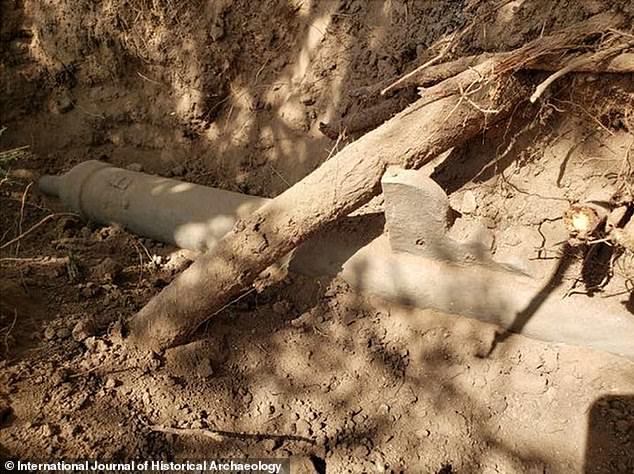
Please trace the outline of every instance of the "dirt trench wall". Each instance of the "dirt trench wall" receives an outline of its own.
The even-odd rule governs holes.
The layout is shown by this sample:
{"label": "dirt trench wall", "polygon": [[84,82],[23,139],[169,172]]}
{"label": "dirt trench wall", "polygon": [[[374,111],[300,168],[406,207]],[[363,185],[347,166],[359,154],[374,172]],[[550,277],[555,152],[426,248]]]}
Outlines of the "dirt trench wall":
{"label": "dirt trench wall", "polygon": [[[152,173],[184,175],[190,180],[250,194],[273,197],[310,172],[328,157],[335,143],[321,134],[320,125],[356,115],[381,115],[382,111],[366,112],[376,99],[358,92],[364,87],[404,73],[438,53],[434,43],[458,30],[470,29],[457,40],[448,59],[484,51],[502,51],[613,6],[633,10],[628,1],[558,0],[545,9],[541,0],[512,1],[495,10],[488,1],[394,1],[390,2],[265,0],[187,1],[112,0],[90,1],[4,1],[0,3],[2,12],[0,81],[6,92],[0,97],[3,124],[10,126],[2,138],[1,148],[30,144],[34,152],[44,154],[54,173],[88,158],[106,158],[121,166],[135,161]],[[411,87],[391,98],[403,104],[413,99]],[[368,122],[386,120],[393,109],[388,108],[386,114]]]}

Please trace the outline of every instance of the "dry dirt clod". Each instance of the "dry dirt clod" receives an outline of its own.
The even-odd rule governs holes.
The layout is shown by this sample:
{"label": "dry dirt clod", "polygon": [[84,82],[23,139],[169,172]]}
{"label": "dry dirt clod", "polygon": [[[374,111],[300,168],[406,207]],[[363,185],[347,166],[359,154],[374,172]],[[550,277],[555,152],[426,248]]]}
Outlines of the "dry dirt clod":
{"label": "dry dirt clod", "polygon": [[464,213],[469,214],[474,213],[477,208],[477,204],[476,200],[475,195],[472,191],[466,191],[463,197],[460,211]]}
{"label": "dry dirt clod", "polygon": [[74,108],[74,104],[72,99],[67,92],[62,92],[55,96],[50,99],[49,104],[49,109],[51,113],[58,114],[63,114],[70,111]]}
{"label": "dry dirt clod", "polygon": [[310,423],[305,420],[301,419],[297,421],[296,425],[297,433],[302,436],[309,436],[312,432]]}
{"label": "dry dirt clod", "polygon": [[122,265],[110,257],[105,257],[99,264],[93,268],[92,273],[93,277],[97,279],[101,283],[114,283],[118,278],[122,269]]}
{"label": "dry dirt clod", "polygon": [[96,330],[95,325],[87,321],[82,320],[75,325],[72,331],[72,336],[75,341],[81,342],[92,336],[96,335]]}
{"label": "dry dirt clod", "polygon": [[106,342],[93,336],[86,338],[83,342],[86,347],[90,352],[95,353],[101,353],[106,351],[108,347]]}
{"label": "dry dirt clod", "polygon": [[275,450],[276,446],[276,441],[273,439],[266,439],[262,442],[263,448],[264,448],[266,452],[271,453]]}
{"label": "dry dirt clod", "polygon": [[600,217],[595,209],[588,206],[578,205],[572,205],[566,212],[564,216],[564,222],[571,236],[581,239],[587,239],[593,234],[598,227],[601,221]]}

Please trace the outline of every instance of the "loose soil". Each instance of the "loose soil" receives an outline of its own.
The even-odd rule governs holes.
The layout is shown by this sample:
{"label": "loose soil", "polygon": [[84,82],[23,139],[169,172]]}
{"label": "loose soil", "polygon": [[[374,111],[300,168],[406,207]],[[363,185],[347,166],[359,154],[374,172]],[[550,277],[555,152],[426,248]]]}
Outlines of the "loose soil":
{"label": "loose soil", "polygon": [[[309,278],[291,273],[263,283],[209,321],[192,344],[142,357],[127,350],[120,331],[127,319],[189,264],[195,255],[129,233],[115,226],[100,226],[69,216],[54,218],[0,252],[0,458],[39,460],[208,459],[214,457],[292,457],[296,472],[543,473],[634,473],[634,363],[607,353],[513,336],[491,348],[496,328],[463,317],[401,307],[354,293],[341,279]],[[302,178],[343,146],[394,113],[363,89],[387,78],[397,77],[436,55],[435,43],[456,31],[463,31],[446,59],[487,51],[503,51],[617,5],[634,14],[631,3],[583,0],[481,2],[477,1],[189,1],[0,1],[2,49],[0,151],[26,146],[11,163],[0,163],[0,247],[53,212],[62,212],[59,202],[40,193],[34,183],[41,174],[63,172],[87,158],[244,193],[274,197]],[[606,188],[631,201],[634,153],[634,79],[630,76],[573,74],[551,87],[540,107],[517,110],[509,121],[441,157],[427,168],[462,215],[453,231],[460,237],[485,236],[496,258],[546,280],[559,262],[561,244],[568,236],[562,217],[569,204]],[[634,254],[601,243],[581,249],[563,278],[564,289],[634,313]],[[366,112],[369,119],[336,141],[324,135],[319,128]],[[415,87],[390,96],[400,107],[416,98]]]}

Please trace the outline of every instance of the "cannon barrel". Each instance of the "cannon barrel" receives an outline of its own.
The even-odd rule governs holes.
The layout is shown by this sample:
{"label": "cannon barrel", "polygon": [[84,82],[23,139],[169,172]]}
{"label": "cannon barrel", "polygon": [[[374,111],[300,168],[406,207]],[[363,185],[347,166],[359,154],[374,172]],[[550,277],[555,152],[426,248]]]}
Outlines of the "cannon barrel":
{"label": "cannon barrel", "polygon": [[246,216],[265,203],[267,199],[194,184],[114,167],[106,163],[90,160],[79,164],[61,176],[44,175],[39,181],[39,187],[44,193],[59,197],[68,209],[91,221],[103,224],[118,224],[140,235],[188,249],[200,251],[208,250],[233,227],[236,220]]}

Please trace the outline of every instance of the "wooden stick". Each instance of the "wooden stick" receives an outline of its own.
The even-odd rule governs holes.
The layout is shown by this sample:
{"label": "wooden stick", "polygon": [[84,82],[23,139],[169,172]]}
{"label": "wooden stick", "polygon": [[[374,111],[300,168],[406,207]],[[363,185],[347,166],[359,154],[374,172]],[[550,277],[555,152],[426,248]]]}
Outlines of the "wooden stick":
{"label": "wooden stick", "polygon": [[[512,60],[513,56],[518,57],[517,52],[512,53],[486,53],[464,57],[448,62],[434,65],[424,64],[396,81],[392,78],[358,90],[353,94],[366,96],[370,104],[367,108],[329,123],[321,126],[322,133],[332,139],[336,138],[338,132],[345,130],[349,135],[373,129],[405,107],[412,100],[406,97],[396,96],[385,99],[381,95],[389,90],[393,92],[414,86],[428,87],[453,77],[470,68],[474,68],[494,58],[499,63]],[[604,56],[598,53],[587,61],[573,61],[563,58],[559,55],[552,57],[545,55],[523,55],[533,59],[518,63],[514,69],[521,69],[547,71],[558,71],[571,64],[570,72],[599,73],[634,73],[634,53],[625,52],[609,59],[611,53]],[[427,91],[423,89],[420,96],[428,95]],[[593,32],[588,29],[583,34],[589,34]]]}
{"label": "wooden stick", "polygon": [[409,79],[419,74],[423,71],[428,67],[436,63],[446,55],[447,49],[445,49],[433,58],[426,62],[409,73],[406,74],[388,86],[383,89],[380,93],[381,95],[385,95],[386,93],[404,83]]}
{"label": "wooden stick", "polygon": [[617,53],[630,46],[634,45],[634,42],[628,42],[615,47],[577,58],[573,60],[568,64],[550,76],[537,86],[530,98],[530,103],[535,103],[548,87],[554,82],[561,77],[581,67],[587,66],[589,64],[599,64],[605,59]]}
{"label": "wooden stick", "polygon": [[159,432],[176,435],[178,436],[185,435],[203,436],[217,442],[221,442],[227,438],[222,432],[217,430],[201,429],[194,429],[176,428],[168,427],[157,425],[153,425],[149,427],[151,431]]}
{"label": "wooden stick", "polygon": [[[454,76],[469,68],[483,63],[488,60],[496,57],[500,59],[507,57],[509,53],[483,53],[479,55],[467,56],[451,61],[424,68],[420,67],[395,82],[393,78],[371,86],[367,86],[357,93],[362,94],[373,95],[377,91],[384,91],[388,84],[392,84],[389,88],[390,92],[413,86],[426,86],[437,83]],[[634,53],[628,53],[618,55],[611,59],[600,58],[584,63],[576,64],[570,72],[601,73],[613,73],[622,74],[634,72]],[[521,69],[548,71],[557,71],[566,65],[561,58],[541,58],[522,65]]]}

